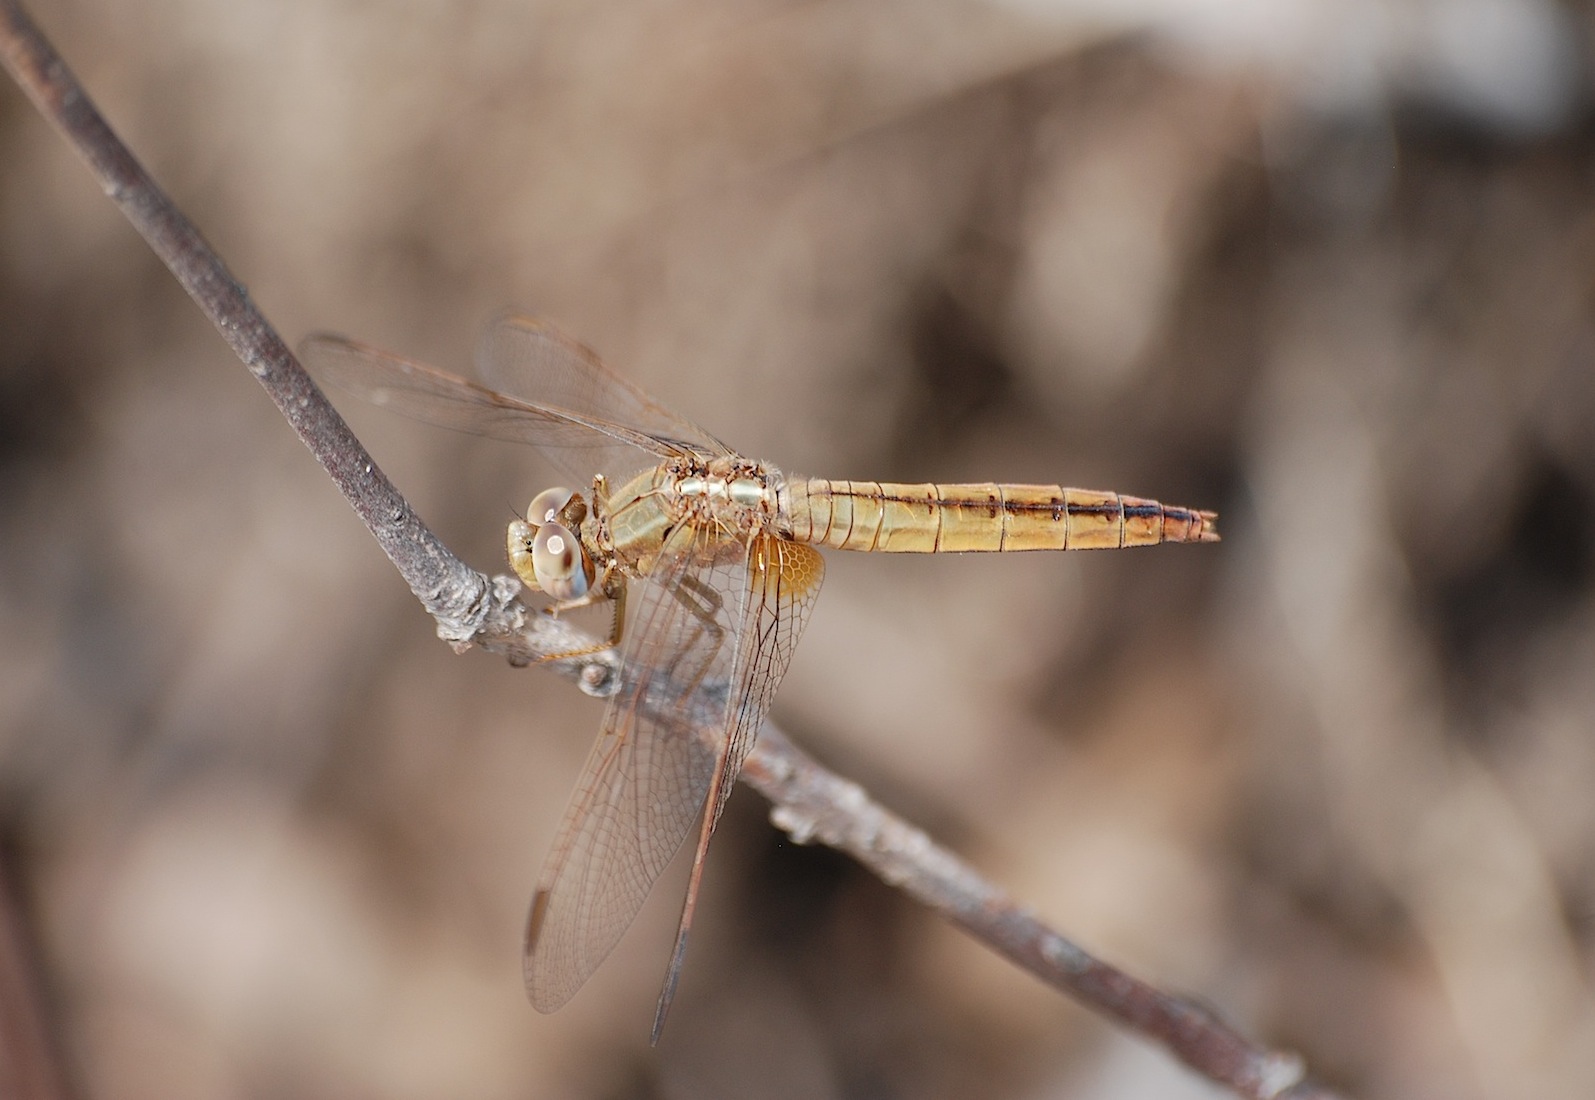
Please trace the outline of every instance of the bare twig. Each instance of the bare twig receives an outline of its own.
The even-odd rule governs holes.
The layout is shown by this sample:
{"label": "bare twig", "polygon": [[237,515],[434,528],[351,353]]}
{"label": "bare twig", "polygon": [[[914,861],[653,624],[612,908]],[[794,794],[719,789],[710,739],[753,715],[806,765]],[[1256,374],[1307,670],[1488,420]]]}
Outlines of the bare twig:
{"label": "bare twig", "polygon": [[[87,162],[93,174],[258,380],[367,526],[421,602],[437,621],[439,634],[459,651],[477,645],[522,664],[581,647],[583,636],[568,625],[528,611],[518,600],[519,583],[510,577],[489,578],[462,563],[430,532],[352,434],[218,256],[113,133],[65,65],[16,0],[0,0],[0,60],[37,106]],[[1154,989],[1093,957],[1046,926],[923,833],[872,802],[860,787],[822,768],[767,723],[743,775],[773,803],[772,819],[800,842],[815,840],[848,852],[882,877],[1037,976],[1170,1050],[1193,1069],[1242,1096],[1264,1100],[1327,1100],[1330,1094],[1303,1082],[1300,1060],[1251,1044],[1205,1010]],[[602,654],[551,664],[593,694],[604,694],[613,684],[614,658]]]}
{"label": "bare twig", "polygon": [[1161,1044],[1196,1071],[1246,1097],[1282,1100],[1331,1100],[1333,1094],[1303,1079],[1302,1061],[1295,1055],[1270,1051],[1243,1038],[1205,1008],[1157,990],[1094,957],[1052,929],[916,827],[876,804],[861,787],[823,768],[768,722],[742,776],[773,804],[772,820],[800,844],[818,841],[851,855],[881,878],[937,912],[1037,977]]}

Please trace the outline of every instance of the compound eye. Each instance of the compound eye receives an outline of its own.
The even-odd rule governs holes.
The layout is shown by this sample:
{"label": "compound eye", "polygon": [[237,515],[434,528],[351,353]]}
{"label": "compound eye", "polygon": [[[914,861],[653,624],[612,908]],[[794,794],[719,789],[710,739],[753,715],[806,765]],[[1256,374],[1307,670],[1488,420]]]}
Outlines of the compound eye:
{"label": "compound eye", "polygon": [[558,600],[571,600],[585,595],[592,579],[592,567],[590,561],[574,535],[562,525],[550,520],[540,526],[533,541],[532,550],[532,562],[534,574],[539,586],[544,592]]}
{"label": "compound eye", "polygon": [[555,518],[569,503],[574,495],[574,491],[561,487],[557,487],[544,490],[534,497],[526,512],[526,521],[535,529]]}

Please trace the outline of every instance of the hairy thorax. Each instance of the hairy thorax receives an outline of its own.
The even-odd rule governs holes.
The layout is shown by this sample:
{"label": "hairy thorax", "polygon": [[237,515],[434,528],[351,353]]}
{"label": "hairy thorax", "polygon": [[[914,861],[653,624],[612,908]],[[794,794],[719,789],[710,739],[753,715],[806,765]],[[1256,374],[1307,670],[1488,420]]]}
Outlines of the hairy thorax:
{"label": "hairy thorax", "polygon": [[679,539],[683,525],[695,533],[694,552],[706,560],[716,561],[743,554],[753,535],[778,528],[781,473],[769,465],[747,459],[693,456],[674,459],[642,473],[612,491],[597,537],[611,547],[625,566],[646,571],[667,539]]}

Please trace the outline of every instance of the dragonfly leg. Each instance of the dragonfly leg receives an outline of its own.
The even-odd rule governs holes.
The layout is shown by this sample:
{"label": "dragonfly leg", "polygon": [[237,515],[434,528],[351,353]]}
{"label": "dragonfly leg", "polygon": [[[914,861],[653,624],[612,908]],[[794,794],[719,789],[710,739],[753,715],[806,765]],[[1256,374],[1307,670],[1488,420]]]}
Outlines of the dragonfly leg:
{"label": "dragonfly leg", "polygon": [[563,613],[591,605],[601,600],[610,599],[609,595],[600,588],[596,586],[581,596],[554,602],[546,606],[543,611],[551,617],[556,619]]}
{"label": "dragonfly leg", "polygon": [[[627,587],[624,576],[612,568],[606,571],[604,588],[608,589],[613,585],[610,597],[612,606],[612,620],[609,635],[609,646],[618,647],[621,641],[625,615]],[[613,582],[608,581],[609,574],[613,573]]]}
{"label": "dragonfly leg", "polygon": [[716,619],[723,605],[722,596],[706,583],[692,576],[685,576],[674,589],[674,595],[700,623],[704,629],[714,635],[717,641],[722,637],[723,629]]}
{"label": "dragonfly leg", "polygon": [[713,641],[706,647],[699,647],[695,637],[680,648],[680,656],[698,652],[702,655],[701,667],[694,669],[673,668],[670,677],[673,682],[684,682],[687,697],[695,694],[701,681],[708,671],[724,640],[724,628],[717,619],[724,601],[719,593],[703,581],[689,575],[684,577],[670,589],[672,594],[698,622],[698,635],[708,634]]}
{"label": "dragonfly leg", "polygon": [[610,600],[613,611],[611,626],[605,642],[569,651],[538,657],[534,663],[542,663],[586,656],[618,647],[622,635],[626,597],[625,576],[612,564],[607,566],[596,584],[583,596],[553,604],[544,609],[545,613],[556,619],[563,612],[590,605],[602,599]]}

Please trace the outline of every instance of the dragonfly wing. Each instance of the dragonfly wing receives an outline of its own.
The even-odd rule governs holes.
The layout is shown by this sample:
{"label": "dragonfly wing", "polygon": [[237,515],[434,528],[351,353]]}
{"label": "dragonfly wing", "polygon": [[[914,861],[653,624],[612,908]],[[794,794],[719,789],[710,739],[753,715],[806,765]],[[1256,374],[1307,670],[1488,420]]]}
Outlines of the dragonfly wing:
{"label": "dragonfly wing", "polygon": [[593,351],[546,322],[507,312],[488,325],[478,346],[477,369],[484,381],[495,389],[530,402],[622,424],[651,436],[668,447],[713,455],[731,453],[729,449],[704,429],[664,407],[604,364]]}
{"label": "dragonfly wing", "polygon": [[818,595],[824,569],[823,557],[810,546],[763,535],[753,540],[741,578],[727,571],[724,581],[738,580],[738,592],[728,587],[721,593],[728,603],[734,597],[740,605],[736,649],[725,707],[726,737],[715,758],[696,849],[674,947],[656,1011],[651,1040],[657,1042],[678,983],[710,839],[722,811],[786,671]]}
{"label": "dragonfly wing", "polygon": [[645,432],[501,393],[418,362],[336,335],[317,333],[300,345],[300,358],[313,376],[319,381],[411,418],[461,431],[535,446],[578,486],[584,485],[596,470],[617,475],[632,473],[683,452]]}
{"label": "dragonfly wing", "polygon": [[528,922],[523,966],[529,997],[538,1010],[554,1011],[570,998],[610,952],[639,911],[651,887],[689,833],[712,782],[723,728],[724,700],[736,652],[733,619],[695,562],[696,532],[682,526],[666,541],[653,575],[631,583],[619,688],[610,701],[599,738],[590,754],[541,877]]}
{"label": "dragonfly wing", "polygon": [[824,572],[824,557],[811,546],[764,535],[754,540],[748,561],[736,654],[731,679],[733,689],[727,715],[727,781],[717,792],[710,819],[710,829],[717,822],[731,788],[755,742],[759,728],[784,677],[818,595]]}
{"label": "dragonfly wing", "polygon": [[655,572],[643,580],[627,624],[620,683],[545,868],[529,917],[524,962],[528,992],[535,1007],[550,1012],[567,1002],[606,957],[635,917],[653,884],[699,820],[699,846],[660,1013],[668,1006],[690,922],[706,844],[797,642],[817,592],[824,562],[813,548],[762,537],[754,540],[747,557],[708,566],[710,533],[682,526],[668,539]]}

